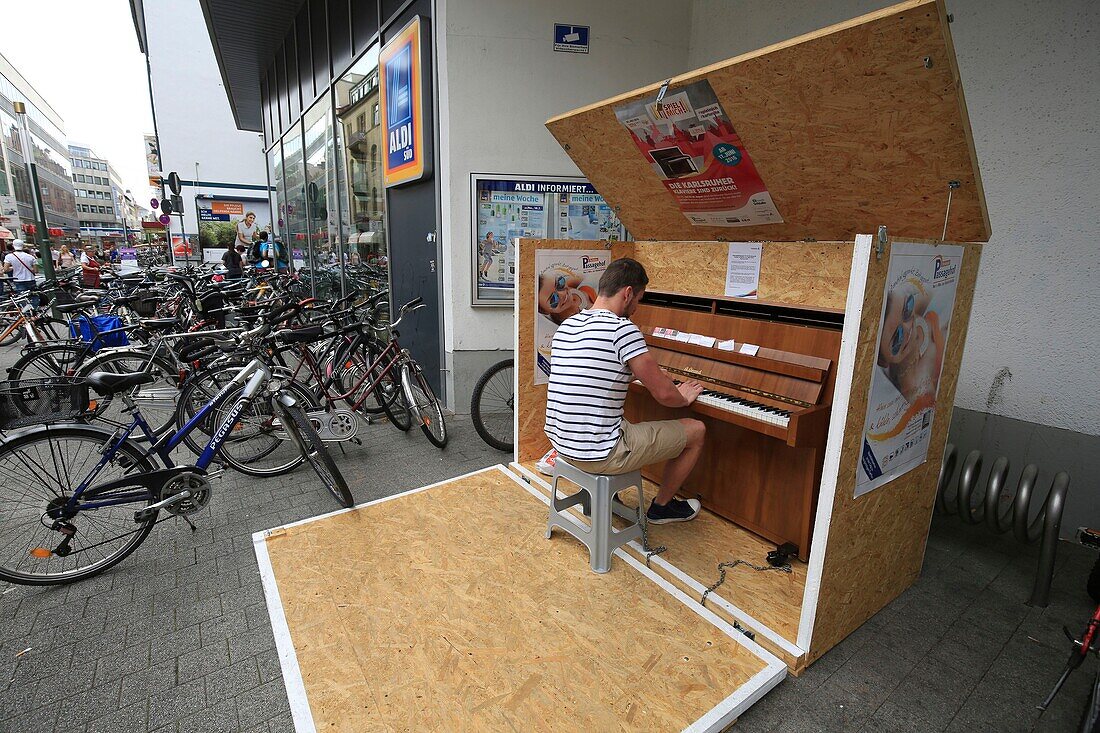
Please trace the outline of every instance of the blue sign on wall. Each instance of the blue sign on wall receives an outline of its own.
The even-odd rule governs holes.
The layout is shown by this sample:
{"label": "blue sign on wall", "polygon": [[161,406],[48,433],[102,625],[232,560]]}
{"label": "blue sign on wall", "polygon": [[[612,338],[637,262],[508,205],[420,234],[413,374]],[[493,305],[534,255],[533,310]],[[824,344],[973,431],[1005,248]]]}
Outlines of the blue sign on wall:
{"label": "blue sign on wall", "polygon": [[590,27],[566,24],[555,24],[554,31],[554,51],[572,53],[589,53],[589,43]]}
{"label": "blue sign on wall", "polygon": [[418,15],[383,47],[379,57],[381,110],[383,116],[386,147],[383,175],[386,187],[421,179],[427,173],[423,116],[420,19]]}

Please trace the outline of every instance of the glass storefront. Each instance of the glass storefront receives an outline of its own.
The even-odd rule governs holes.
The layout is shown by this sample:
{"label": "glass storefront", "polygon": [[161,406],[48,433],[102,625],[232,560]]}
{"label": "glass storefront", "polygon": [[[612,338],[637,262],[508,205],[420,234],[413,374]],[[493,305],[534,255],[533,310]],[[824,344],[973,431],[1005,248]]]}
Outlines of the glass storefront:
{"label": "glass storefront", "polygon": [[315,297],[326,298],[334,294],[342,295],[340,262],[335,201],[335,158],[330,100],[327,94],[309,110],[304,117],[306,192],[306,211],[309,230],[309,245],[306,265],[303,269],[303,276],[309,276]]}
{"label": "glass storefront", "polygon": [[338,147],[340,151],[341,195],[341,226],[347,251],[347,269],[348,289],[356,288],[368,295],[388,287],[388,251],[385,232],[384,190],[381,155],[382,143],[379,109],[378,68],[378,47],[374,46],[363,55],[335,85]]}
{"label": "glass storefront", "polygon": [[308,239],[309,229],[306,212],[305,178],[302,139],[300,131],[296,127],[283,138],[283,187],[285,207],[283,238],[292,258],[294,269],[299,270],[305,266],[309,243]]}

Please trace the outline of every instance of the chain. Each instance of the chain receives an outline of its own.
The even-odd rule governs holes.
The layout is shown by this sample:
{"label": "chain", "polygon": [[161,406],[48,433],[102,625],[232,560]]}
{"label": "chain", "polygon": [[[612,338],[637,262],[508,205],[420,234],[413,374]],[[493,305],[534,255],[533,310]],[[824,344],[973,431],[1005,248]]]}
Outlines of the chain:
{"label": "chain", "polygon": [[727,575],[727,569],[733,569],[740,565],[744,565],[757,572],[772,571],[777,571],[787,573],[792,573],[791,565],[787,563],[781,566],[760,566],[741,559],[736,559],[738,560],[722,562],[718,564],[717,568],[720,574],[718,580],[704,591],[699,602],[704,606],[708,595],[719,587],[725,582]]}
{"label": "chain", "polygon": [[642,546],[645,553],[645,563],[647,568],[650,567],[650,562],[652,557],[667,551],[667,546],[660,545],[652,549],[649,544],[648,531],[648,520],[645,512],[640,506],[639,511],[639,521],[641,526],[642,536]]}

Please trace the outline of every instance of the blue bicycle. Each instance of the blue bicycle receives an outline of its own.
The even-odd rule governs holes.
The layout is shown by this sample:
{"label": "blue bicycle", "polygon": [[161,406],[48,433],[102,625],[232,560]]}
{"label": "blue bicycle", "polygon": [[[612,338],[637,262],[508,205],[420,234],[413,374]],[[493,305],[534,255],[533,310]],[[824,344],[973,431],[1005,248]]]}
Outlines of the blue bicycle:
{"label": "blue bicycle", "polygon": [[[27,585],[63,584],[89,578],[121,562],[147,538],[154,525],[175,515],[194,527],[188,517],[206,507],[211,499],[210,469],[220,448],[239,426],[242,415],[256,399],[270,400],[271,414],[343,507],[352,507],[354,498],[304,409],[259,358],[246,363],[181,429],[158,437],[146,421],[128,391],[155,380],[149,370],[127,373],[93,372],[79,382],[61,379],[19,383],[0,395],[0,407],[26,415],[42,412],[41,405],[52,405],[55,411],[87,409],[88,387],[99,394],[119,397],[132,417],[130,424],[113,430],[96,425],[72,423],[38,425],[8,433],[0,442],[0,580]],[[233,403],[193,465],[176,465],[169,454],[217,408]],[[263,324],[239,336],[242,342],[259,342],[272,328]],[[149,443],[137,443],[136,436],[143,435]]]}

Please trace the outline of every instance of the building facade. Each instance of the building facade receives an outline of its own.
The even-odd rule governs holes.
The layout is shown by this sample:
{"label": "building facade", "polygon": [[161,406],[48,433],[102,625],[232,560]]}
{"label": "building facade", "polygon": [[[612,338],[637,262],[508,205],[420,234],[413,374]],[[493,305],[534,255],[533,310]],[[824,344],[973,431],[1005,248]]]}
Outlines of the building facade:
{"label": "building facade", "polygon": [[[458,412],[467,410],[470,388],[484,367],[510,352],[514,330],[512,308],[477,305],[472,271],[477,256],[473,176],[576,176],[580,173],[543,126],[547,118],[712,62],[729,58],[890,5],[890,0],[825,0],[815,3],[734,3],[717,0],[540,3],[533,0],[281,0],[200,0],[236,126],[262,132],[281,233],[309,249],[374,247],[387,253],[393,303],[424,295],[433,310],[410,325],[417,359],[437,370],[447,403]],[[1100,471],[1100,380],[1089,356],[1100,349],[1100,294],[1091,282],[1100,267],[1100,228],[1087,200],[1100,185],[1094,120],[1100,119],[1100,97],[1088,72],[1100,63],[1100,46],[1089,41],[1096,3],[1073,0],[1039,16],[1027,0],[1008,0],[992,15],[982,0],[951,0],[953,34],[993,229],[977,285],[951,436],[963,452],[975,448],[1040,464],[1042,481],[1060,469],[1075,477],[1062,529],[1100,522],[1096,490],[1076,481]],[[380,49],[416,15],[425,20],[426,74],[424,93],[431,174],[415,184],[385,188],[376,169],[372,81]],[[566,22],[591,29],[586,53],[558,53],[553,42],[554,25]],[[870,101],[867,109],[890,125],[889,112]]]}
{"label": "building facade", "polygon": [[85,146],[70,145],[69,150],[77,212],[79,216],[81,242],[90,243],[99,247],[109,243],[116,246],[127,240],[133,229],[132,223],[125,218],[127,192],[118,175],[107,160],[96,155],[93,150]]}
{"label": "building facade", "polygon": [[0,55],[0,169],[0,224],[30,242],[38,241],[38,236],[29,178],[22,153],[20,126],[13,109],[12,102],[22,102],[26,109],[33,153],[37,167],[47,225],[52,230],[50,239],[77,243],[79,233],[79,218],[77,213],[71,166],[62,119],[50,105],[4,57]]}
{"label": "building facade", "polygon": [[[255,131],[238,130],[224,95],[217,64],[198,0],[132,0],[131,6],[140,47],[146,56],[158,154],[151,166],[160,165],[160,171],[150,170],[150,177],[165,179],[171,171],[180,175],[183,217],[173,215],[168,228],[176,261],[205,259],[219,261],[225,245],[218,238],[218,230],[252,210],[257,216],[257,225],[262,229],[274,227],[268,201],[269,188],[262,137]],[[155,197],[163,199],[165,191],[163,184],[157,184]],[[255,30],[242,28],[242,35],[253,35]]]}

